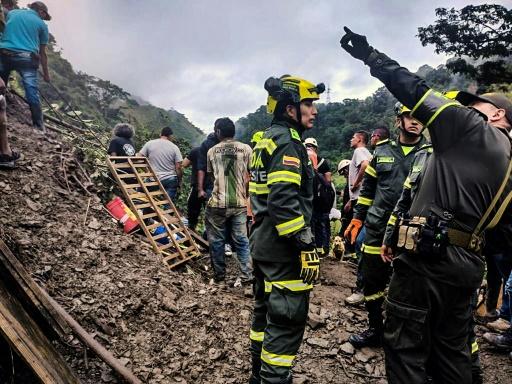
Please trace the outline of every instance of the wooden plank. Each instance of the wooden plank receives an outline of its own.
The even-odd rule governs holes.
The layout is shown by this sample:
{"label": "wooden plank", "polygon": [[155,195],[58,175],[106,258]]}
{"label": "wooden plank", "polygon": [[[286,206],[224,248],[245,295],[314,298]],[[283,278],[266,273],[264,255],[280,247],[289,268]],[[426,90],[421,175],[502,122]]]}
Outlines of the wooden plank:
{"label": "wooden plank", "polygon": [[8,281],[11,280],[18,292],[20,299],[26,304],[27,308],[36,319],[43,321],[60,336],[64,336],[71,331],[64,319],[55,312],[52,306],[46,298],[41,289],[35,282],[18,259],[14,255],[3,241],[0,239],[0,263],[2,267],[0,271],[5,277],[0,278],[0,280]]}
{"label": "wooden plank", "polygon": [[9,291],[0,279],[0,332],[34,372],[37,377],[45,384],[79,384],[80,380],[76,377],[63,358],[57,351],[41,330],[19,302]]}

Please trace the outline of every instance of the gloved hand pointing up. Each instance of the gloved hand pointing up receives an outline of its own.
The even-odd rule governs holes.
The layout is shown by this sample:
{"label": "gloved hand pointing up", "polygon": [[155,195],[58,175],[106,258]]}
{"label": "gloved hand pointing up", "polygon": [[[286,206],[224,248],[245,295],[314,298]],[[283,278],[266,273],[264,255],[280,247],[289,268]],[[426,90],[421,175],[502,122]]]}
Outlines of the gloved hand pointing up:
{"label": "gloved hand pointing up", "polygon": [[368,44],[366,36],[360,35],[353,32],[347,27],[345,25],[344,29],[346,33],[340,40],[341,47],[347,51],[351,55],[355,58],[361,60],[365,62],[374,49]]}

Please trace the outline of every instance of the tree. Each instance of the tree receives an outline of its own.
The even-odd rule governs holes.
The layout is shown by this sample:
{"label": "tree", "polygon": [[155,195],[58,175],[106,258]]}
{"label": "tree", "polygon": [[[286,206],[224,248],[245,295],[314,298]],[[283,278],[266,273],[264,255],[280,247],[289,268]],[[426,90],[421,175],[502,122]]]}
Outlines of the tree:
{"label": "tree", "polygon": [[[435,13],[438,18],[433,25],[418,28],[418,36],[423,46],[430,44],[435,45],[435,53],[445,53],[454,55],[456,59],[448,62],[447,67],[451,72],[465,75],[475,80],[481,84],[487,86],[493,83],[508,83],[512,77],[512,62],[509,57],[512,49],[512,11],[500,5],[492,4],[485,4],[476,6],[469,5],[459,10],[442,8],[436,8]],[[485,59],[482,64],[475,61]],[[463,56],[470,58],[464,60]]]}

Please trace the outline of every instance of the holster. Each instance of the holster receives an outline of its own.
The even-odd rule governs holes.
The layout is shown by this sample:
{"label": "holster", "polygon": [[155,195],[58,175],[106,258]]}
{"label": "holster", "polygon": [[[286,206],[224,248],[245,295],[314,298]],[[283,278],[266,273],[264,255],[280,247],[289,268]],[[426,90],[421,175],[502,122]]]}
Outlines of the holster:
{"label": "holster", "polygon": [[398,230],[397,249],[405,250],[409,252],[416,253],[418,248],[418,243],[423,232],[425,228],[426,222],[426,218],[422,217],[414,217],[410,219],[400,219]]}

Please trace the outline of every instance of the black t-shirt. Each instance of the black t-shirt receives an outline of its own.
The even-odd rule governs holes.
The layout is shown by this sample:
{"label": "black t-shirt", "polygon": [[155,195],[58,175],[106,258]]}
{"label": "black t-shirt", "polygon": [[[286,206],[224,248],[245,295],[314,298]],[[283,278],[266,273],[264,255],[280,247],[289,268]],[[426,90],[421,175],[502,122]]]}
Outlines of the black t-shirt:
{"label": "black t-shirt", "polygon": [[134,144],[132,140],[122,137],[115,136],[111,141],[108,148],[108,154],[111,155],[114,153],[118,156],[134,156],[136,152]]}
{"label": "black t-shirt", "polygon": [[190,182],[192,186],[196,186],[197,184],[198,159],[199,157],[200,147],[194,147],[186,157],[190,160],[191,164],[191,175]]}

